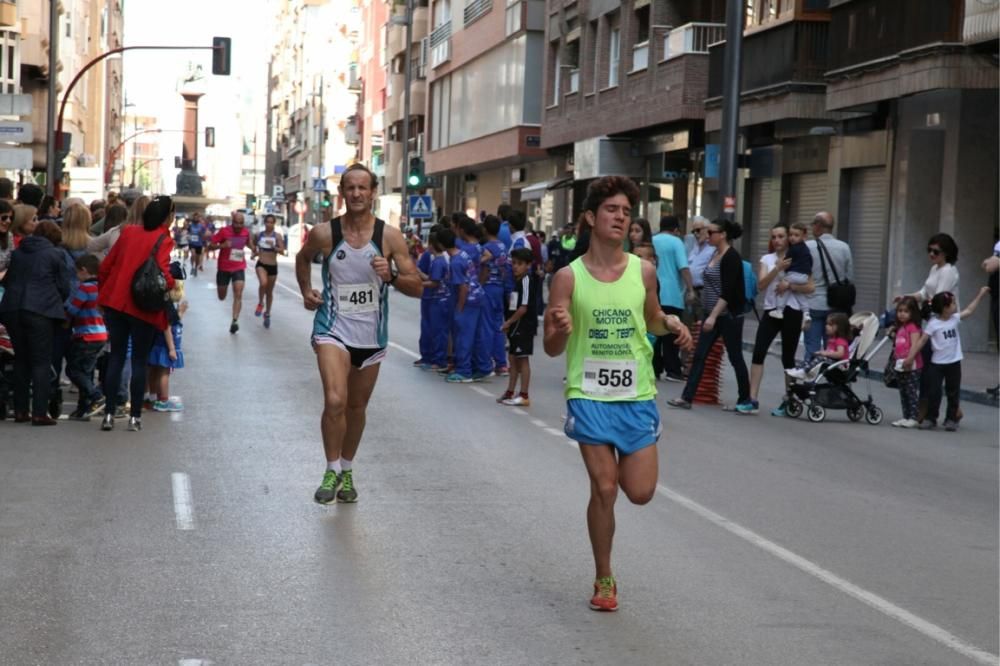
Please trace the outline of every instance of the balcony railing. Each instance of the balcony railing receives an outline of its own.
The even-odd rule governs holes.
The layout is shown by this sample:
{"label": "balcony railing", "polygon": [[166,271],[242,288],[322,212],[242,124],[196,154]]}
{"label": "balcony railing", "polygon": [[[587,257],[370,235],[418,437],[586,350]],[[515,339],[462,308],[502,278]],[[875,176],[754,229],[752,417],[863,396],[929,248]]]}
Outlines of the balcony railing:
{"label": "balcony railing", "polygon": [[633,46],[633,56],[632,71],[640,71],[648,68],[649,60],[649,42],[647,41]]}
{"label": "balcony railing", "polygon": [[[741,87],[743,93],[784,84],[824,84],[824,74],[828,69],[828,47],[829,23],[795,21],[744,36]],[[723,41],[709,48],[709,69],[708,98],[722,96],[724,56],[726,45]]]}
{"label": "balcony railing", "polygon": [[431,67],[434,68],[450,60],[451,52],[451,21],[439,25],[429,37]]}
{"label": "balcony railing", "polygon": [[492,8],[492,0],[469,0],[464,8],[463,16],[464,20],[465,27],[490,12]]}
{"label": "balcony railing", "polygon": [[963,13],[963,0],[938,0],[922,3],[917,8],[911,0],[857,0],[831,8],[829,70],[838,70],[893,56],[910,49],[939,42],[962,42],[961,18]]}
{"label": "balcony railing", "polygon": [[667,32],[664,36],[664,60],[691,53],[702,54],[708,54],[710,44],[725,40],[725,25],[720,23],[702,23],[696,22],[686,24]]}

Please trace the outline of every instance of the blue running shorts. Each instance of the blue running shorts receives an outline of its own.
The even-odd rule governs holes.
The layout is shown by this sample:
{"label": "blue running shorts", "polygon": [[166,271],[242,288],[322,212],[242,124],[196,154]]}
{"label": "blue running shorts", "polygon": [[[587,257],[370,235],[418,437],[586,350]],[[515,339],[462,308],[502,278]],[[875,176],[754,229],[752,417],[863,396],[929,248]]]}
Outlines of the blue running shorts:
{"label": "blue running shorts", "polygon": [[628,455],[656,443],[661,435],[661,424],[658,410],[654,400],[606,402],[583,399],[569,399],[567,403],[567,415],[564,431],[569,438],[586,445],[613,445],[621,455]]}

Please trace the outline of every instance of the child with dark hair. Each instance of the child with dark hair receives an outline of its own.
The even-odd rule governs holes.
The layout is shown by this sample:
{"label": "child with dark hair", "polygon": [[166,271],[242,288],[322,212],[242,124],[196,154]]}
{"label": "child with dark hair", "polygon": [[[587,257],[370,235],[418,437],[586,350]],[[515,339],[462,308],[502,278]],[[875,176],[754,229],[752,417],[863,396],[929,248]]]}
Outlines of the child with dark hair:
{"label": "child with dark hair", "polygon": [[[805,241],[808,235],[808,228],[804,222],[794,222],[789,226],[788,237],[788,246],[785,256],[791,263],[785,270],[781,279],[791,285],[802,286],[807,284],[812,275],[813,265],[812,255]],[[807,295],[789,289],[781,293],[775,292],[775,308],[769,312],[769,316],[779,319],[784,318],[784,311],[787,306],[802,313],[803,327],[807,326],[811,319]]]}
{"label": "child with dark hair", "polygon": [[921,320],[920,307],[915,298],[905,296],[897,305],[894,338],[894,353],[903,417],[891,424],[896,427],[913,428],[918,425],[920,376],[923,366],[923,357],[918,354],[912,357],[913,361],[907,369],[906,360],[911,358],[910,354],[918,345],[921,334],[920,324]]}
{"label": "child with dark hair", "polygon": [[960,418],[959,404],[961,377],[961,361],[963,357],[959,328],[960,322],[973,314],[981,299],[990,292],[989,287],[983,286],[968,306],[958,313],[956,296],[950,292],[940,292],[931,299],[932,318],[925,324],[922,336],[904,361],[904,369],[914,368],[916,354],[930,341],[932,352],[931,360],[924,369],[926,376],[926,415],[918,427],[922,430],[932,430],[936,428],[942,399],[942,382],[944,383],[947,406],[944,424],[945,431],[957,431]]}
{"label": "child with dark hair", "polygon": [[500,220],[495,216],[487,215],[482,226],[487,240],[482,247],[480,263],[480,281],[484,288],[486,296],[484,311],[490,339],[490,352],[494,365],[495,374],[506,377],[509,371],[505,337],[502,329],[505,311],[505,297],[511,269],[505,245],[499,240]]}
{"label": "child with dark hair", "polygon": [[427,349],[422,351],[424,362],[420,367],[427,371],[446,372],[448,367],[447,353],[452,321],[451,298],[451,290],[449,284],[449,257],[441,241],[441,236],[446,233],[453,238],[452,231],[439,228],[429,236],[429,244],[432,254],[424,279],[424,287],[427,294]]}
{"label": "child with dark hair", "polygon": [[836,312],[828,315],[826,322],[826,331],[827,345],[825,349],[815,352],[811,361],[804,367],[786,370],[787,375],[795,379],[804,379],[816,377],[818,367],[844,360],[849,359],[850,335],[850,324],[849,317],[844,313]]}
{"label": "child with dark hair", "polygon": [[103,409],[105,401],[101,390],[94,385],[93,376],[97,361],[108,339],[108,335],[102,313],[98,306],[98,258],[91,254],[84,254],[76,259],[75,266],[79,282],[66,307],[67,314],[71,320],[72,338],[67,356],[66,376],[77,387],[79,395],[77,409],[68,416],[72,421],[89,421],[90,417]]}
{"label": "child with dark hair", "polygon": [[[529,390],[531,372],[530,367],[530,358],[533,353],[533,343],[537,330],[538,307],[540,292],[540,279],[531,272],[533,256],[529,248],[518,248],[511,251],[511,260],[514,279],[514,289],[510,296],[501,330],[508,338],[511,359],[507,391],[496,401],[504,405],[526,407],[530,405]],[[516,392],[520,380],[520,393]]]}

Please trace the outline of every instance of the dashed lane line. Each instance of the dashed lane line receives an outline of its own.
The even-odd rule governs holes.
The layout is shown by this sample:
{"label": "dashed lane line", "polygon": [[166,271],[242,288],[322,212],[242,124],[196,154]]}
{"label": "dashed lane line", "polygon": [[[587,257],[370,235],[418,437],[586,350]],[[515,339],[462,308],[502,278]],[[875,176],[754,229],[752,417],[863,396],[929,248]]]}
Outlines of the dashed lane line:
{"label": "dashed lane line", "polygon": [[178,530],[193,530],[195,526],[193,504],[191,493],[190,480],[186,473],[174,472],[171,477],[172,481],[173,498],[176,526]]}

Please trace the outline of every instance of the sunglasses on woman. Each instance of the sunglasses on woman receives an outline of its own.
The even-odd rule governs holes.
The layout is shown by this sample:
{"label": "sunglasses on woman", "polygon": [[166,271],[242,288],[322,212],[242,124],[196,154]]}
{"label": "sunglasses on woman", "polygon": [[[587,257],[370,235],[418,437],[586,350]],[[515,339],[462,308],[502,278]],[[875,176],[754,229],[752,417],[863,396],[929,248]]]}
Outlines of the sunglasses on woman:
{"label": "sunglasses on woman", "polygon": [[13,218],[13,216],[9,214],[5,215],[0,215],[0,221],[11,221]]}
{"label": "sunglasses on woman", "polygon": [[939,248],[930,247],[926,249],[928,250],[927,251],[930,255],[935,256],[942,254],[942,250]]}

